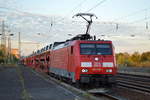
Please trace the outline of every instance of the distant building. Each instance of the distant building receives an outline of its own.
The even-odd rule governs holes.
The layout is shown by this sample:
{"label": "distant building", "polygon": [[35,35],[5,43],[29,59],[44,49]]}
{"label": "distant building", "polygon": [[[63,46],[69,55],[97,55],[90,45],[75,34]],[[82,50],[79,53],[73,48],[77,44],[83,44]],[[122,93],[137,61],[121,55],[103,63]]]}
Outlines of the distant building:
{"label": "distant building", "polygon": [[19,50],[16,48],[12,49],[11,50],[11,54],[15,55],[17,59],[18,57],[19,59]]}

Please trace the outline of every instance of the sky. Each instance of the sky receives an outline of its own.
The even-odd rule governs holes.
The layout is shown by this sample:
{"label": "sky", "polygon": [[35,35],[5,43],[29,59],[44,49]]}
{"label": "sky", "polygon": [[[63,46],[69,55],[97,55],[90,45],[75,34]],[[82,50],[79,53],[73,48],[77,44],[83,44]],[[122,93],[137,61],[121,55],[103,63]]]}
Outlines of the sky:
{"label": "sky", "polygon": [[[94,13],[101,19],[104,20],[113,20],[122,16],[127,15],[130,13],[138,11],[143,9],[148,8],[150,9],[150,2],[147,0],[18,0],[17,3],[18,7],[21,6],[21,10],[33,13],[36,13],[46,15],[61,15],[66,16],[64,15],[71,17],[69,16],[73,16],[73,14],[75,14],[79,12],[85,12],[87,11],[95,5],[102,1],[106,1],[94,9],[89,12]],[[137,18],[141,16],[139,16],[134,17]],[[133,20],[132,18],[131,20]]]}
{"label": "sky", "polygon": [[[150,49],[150,4],[149,0],[0,0],[0,20],[5,20],[5,23],[9,28],[13,34],[15,34],[12,38],[12,47],[16,48],[18,47],[17,42],[18,36],[18,32],[21,32],[22,48],[22,55],[27,55],[40,48],[56,41],[62,41],[72,37],[78,34],[85,33],[86,25],[85,21],[80,18],[76,18],[72,19],[72,16],[80,12],[84,12],[93,13],[99,18],[94,20],[91,29],[91,35],[95,35],[99,38],[110,40],[112,40],[115,46],[117,52],[127,52],[132,53],[136,51],[141,52],[149,51]],[[72,36],[68,36],[68,34],[72,34]],[[118,24],[118,29],[117,27]]]}

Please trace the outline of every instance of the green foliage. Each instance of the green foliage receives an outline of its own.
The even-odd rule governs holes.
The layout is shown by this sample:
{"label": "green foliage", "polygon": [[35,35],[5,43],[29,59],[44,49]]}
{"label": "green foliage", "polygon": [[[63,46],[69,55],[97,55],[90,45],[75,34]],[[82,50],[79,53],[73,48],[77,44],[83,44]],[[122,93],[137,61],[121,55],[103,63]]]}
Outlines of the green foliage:
{"label": "green foliage", "polygon": [[118,65],[123,66],[129,66],[131,62],[130,55],[129,54],[125,52],[126,53],[122,53],[116,54],[117,62]]}
{"label": "green foliage", "polygon": [[131,56],[131,60],[134,62],[140,62],[141,58],[141,55],[137,52],[133,53]]}
{"label": "green foliage", "polygon": [[116,58],[118,66],[127,66],[142,67],[150,67],[150,52],[145,52],[141,54],[137,52],[132,53],[134,54],[129,54],[125,52],[126,53],[120,53],[116,54]]}
{"label": "green foliage", "polygon": [[4,53],[5,53],[3,49],[0,49],[0,63],[4,63],[5,57]]}
{"label": "green foliage", "polygon": [[150,61],[150,52],[146,52],[141,55],[141,60],[142,62],[146,61]]}
{"label": "green foliage", "polygon": [[0,64],[14,64],[18,62],[18,60],[15,56],[15,55],[10,54],[9,56],[5,54],[7,53],[5,52],[4,48],[0,48]]}

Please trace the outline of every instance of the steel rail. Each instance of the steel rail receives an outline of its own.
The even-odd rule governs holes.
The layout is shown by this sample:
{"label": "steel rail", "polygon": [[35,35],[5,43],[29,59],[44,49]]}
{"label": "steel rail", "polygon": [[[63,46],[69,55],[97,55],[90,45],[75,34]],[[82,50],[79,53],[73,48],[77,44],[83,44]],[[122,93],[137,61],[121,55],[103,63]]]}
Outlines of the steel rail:
{"label": "steel rail", "polygon": [[150,76],[139,75],[135,74],[137,75],[125,73],[118,73],[117,78],[117,86],[126,88],[138,91],[143,93],[147,92],[145,93],[150,93]]}

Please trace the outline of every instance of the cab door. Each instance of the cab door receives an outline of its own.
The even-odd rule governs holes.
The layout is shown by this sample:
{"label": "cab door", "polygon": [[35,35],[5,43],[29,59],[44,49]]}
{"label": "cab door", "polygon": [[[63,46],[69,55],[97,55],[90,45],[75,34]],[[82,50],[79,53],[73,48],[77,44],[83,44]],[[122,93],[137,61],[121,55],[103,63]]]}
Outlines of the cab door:
{"label": "cab door", "polygon": [[74,47],[72,46],[71,45],[68,49],[68,64],[67,68],[68,72],[68,75],[71,76],[71,71],[72,73],[74,66],[73,68],[74,60]]}

